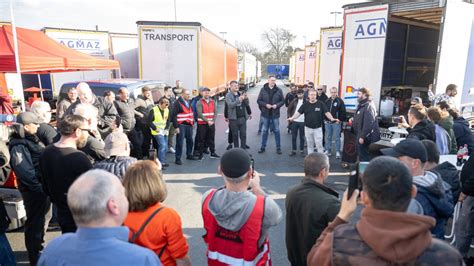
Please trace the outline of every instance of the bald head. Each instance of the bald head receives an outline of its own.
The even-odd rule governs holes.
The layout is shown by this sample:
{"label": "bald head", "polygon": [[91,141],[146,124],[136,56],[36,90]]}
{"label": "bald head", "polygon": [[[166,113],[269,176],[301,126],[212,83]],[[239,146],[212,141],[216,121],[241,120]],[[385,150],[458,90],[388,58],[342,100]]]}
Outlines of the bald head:
{"label": "bald head", "polygon": [[67,198],[68,204],[77,226],[90,227],[118,226],[122,224],[128,212],[128,202],[126,198],[124,189],[118,178],[114,175],[103,170],[90,170],[79,177],[70,187],[68,191]]}
{"label": "bald head", "polygon": [[92,103],[93,99],[93,95],[92,91],[87,83],[83,82],[80,82],[76,87],[78,94],[79,100],[80,98],[81,103]]}

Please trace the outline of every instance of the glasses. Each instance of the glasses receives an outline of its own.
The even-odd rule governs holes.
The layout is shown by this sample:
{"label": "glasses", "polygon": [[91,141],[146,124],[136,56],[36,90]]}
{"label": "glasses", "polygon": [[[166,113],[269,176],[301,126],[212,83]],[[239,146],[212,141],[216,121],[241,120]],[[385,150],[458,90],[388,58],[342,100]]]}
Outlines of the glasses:
{"label": "glasses", "polygon": [[317,91],[322,91],[322,89],[317,89]]}

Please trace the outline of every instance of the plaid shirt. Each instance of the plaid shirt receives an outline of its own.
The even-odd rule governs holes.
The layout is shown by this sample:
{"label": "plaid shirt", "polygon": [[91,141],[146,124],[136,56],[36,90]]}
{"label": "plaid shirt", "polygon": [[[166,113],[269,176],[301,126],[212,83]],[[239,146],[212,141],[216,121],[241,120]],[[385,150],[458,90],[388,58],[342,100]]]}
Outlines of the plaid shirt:
{"label": "plaid shirt", "polygon": [[436,105],[441,102],[444,101],[446,101],[451,107],[455,107],[454,100],[454,98],[444,93],[436,96],[433,102],[434,105]]}

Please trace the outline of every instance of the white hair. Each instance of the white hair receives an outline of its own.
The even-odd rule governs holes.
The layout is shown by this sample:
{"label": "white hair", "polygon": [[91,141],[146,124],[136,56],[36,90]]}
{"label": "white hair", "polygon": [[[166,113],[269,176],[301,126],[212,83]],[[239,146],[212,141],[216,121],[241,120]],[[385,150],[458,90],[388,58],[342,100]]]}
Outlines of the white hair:
{"label": "white hair", "polygon": [[117,190],[112,179],[117,179],[116,176],[106,171],[96,169],[94,170],[90,170],[81,175],[78,179],[76,179],[70,187],[67,194],[67,202],[76,224],[81,225],[86,225],[95,222],[99,222],[106,218],[108,211],[107,203],[114,196]]}
{"label": "white hair", "polygon": [[224,175],[224,179],[230,183],[237,184],[238,184],[245,181],[247,179],[248,175],[248,173],[246,172],[241,176],[236,178],[232,178],[225,176]]}
{"label": "white hair", "polygon": [[88,84],[84,82],[80,82],[76,87],[76,88],[78,92],[78,94],[82,93],[86,93],[88,92],[92,93],[92,92],[89,85]]}
{"label": "white hair", "polygon": [[88,120],[92,118],[98,117],[98,110],[94,105],[90,104],[86,104],[80,103],[82,104],[78,104],[75,109],[74,112],[75,115],[79,115],[83,117]]}
{"label": "white hair", "polygon": [[31,111],[41,118],[41,123],[49,123],[51,120],[51,108],[49,104],[49,103],[42,101],[36,101],[32,103],[31,107]]}

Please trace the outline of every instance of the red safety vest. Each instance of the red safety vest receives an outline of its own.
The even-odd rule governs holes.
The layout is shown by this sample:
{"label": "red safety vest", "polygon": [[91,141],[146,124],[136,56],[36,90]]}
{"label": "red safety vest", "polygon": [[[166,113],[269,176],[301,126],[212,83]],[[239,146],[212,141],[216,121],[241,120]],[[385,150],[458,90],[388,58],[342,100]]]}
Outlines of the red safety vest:
{"label": "red safety vest", "polygon": [[267,235],[262,246],[257,245],[262,232],[262,225],[264,213],[265,197],[261,196],[257,196],[256,203],[252,212],[247,221],[238,232],[234,232],[226,229],[218,225],[217,221],[208,208],[209,201],[217,190],[212,190],[205,200],[202,207],[202,214],[204,222],[204,227],[207,233],[203,237],[208,246],[207,254],[208,260],[208,265],[212,266],[231,265],[254,266],[271,265],[270,254],[270,247]]}
{"label": "red safety vest", "polygon": [[[202,106],[202,113],[205,118],[209,121],[214,121],[214,115],[215,105],[214,100],[211,99],[208,104],[204,98],[201,100]],[[198,124],[207,124],[204,120],[198,117]]]}
{"label": "red safety vest", "polygon": [[181,123],[186,122],[193,126],[194,122],[194,116],[191,104],[189,104],[189,108],[185,108],[187,107],[179,101],[177,102],[180,104],[182,111],[182,112],[177,114],[177,120],[178,124],[183,124]]}

